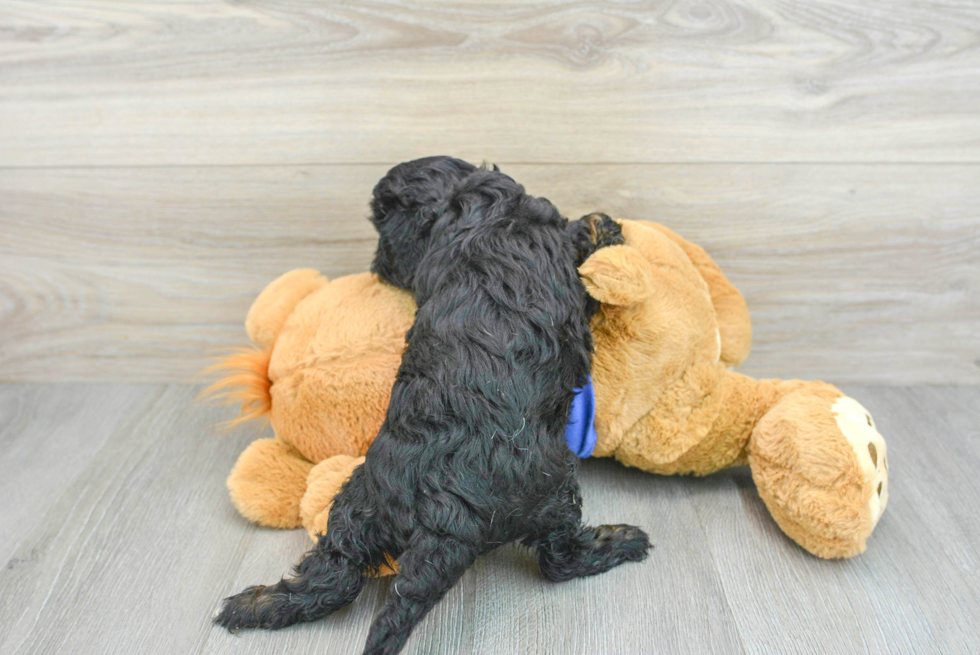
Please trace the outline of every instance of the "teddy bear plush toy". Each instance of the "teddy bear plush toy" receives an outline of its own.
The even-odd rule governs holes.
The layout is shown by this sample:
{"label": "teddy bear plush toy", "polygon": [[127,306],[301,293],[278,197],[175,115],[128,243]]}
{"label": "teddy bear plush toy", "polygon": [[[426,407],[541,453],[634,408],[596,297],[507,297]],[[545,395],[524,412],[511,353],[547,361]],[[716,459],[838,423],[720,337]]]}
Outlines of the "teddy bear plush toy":
{"label": "teddy bear plush toy", "polygon": [[[625,244],[597,250],[579,269],[588,293],[603,303],[591,322],[595,345],[592,371],[595,439],[579,456],[608,457],[652,473],[706,475],[731,466],[749,465],[759,493],[780,528],[808,552],[823,558],[846,558],[863,551],[889,497],[886,446],[869,412],[835,387],[824,382],[751,378],[730,370],[749,354],[752,327],[743,297],[702,249],[662,226],[649,222],[622,220]],[[209,389],[243,405],[240,421],[267,415],[276,436],[254,441],[241,455],[227,480],[232,500],[241,515],[262,525],[283,528],[305,527],[312,536],[324,532],[332,498],[360,462],[382,423],[415,308],[411,294],[383,283],[371,273],[354,274],[329,281],[315,270],[294,270],[274,281],[260,294],[247,315],[246,330],[256,347],[231,355],[216,367],[228,374]]]}

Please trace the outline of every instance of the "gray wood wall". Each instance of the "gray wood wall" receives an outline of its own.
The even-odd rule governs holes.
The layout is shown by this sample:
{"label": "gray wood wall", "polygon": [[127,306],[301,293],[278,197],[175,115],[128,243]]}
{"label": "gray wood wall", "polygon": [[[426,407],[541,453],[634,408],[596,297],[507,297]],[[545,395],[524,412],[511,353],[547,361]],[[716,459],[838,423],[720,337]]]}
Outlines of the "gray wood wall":
{"label": "gray wood wall", "polygon": [[980,4],[953,0],[881,3],[872,0],[579,2],[263,2],[126,3],[93,0],[40,3],[0,0],[0,381],[187,381],[217,349],[242,343],[244,312],[264,284],[290,267],[313,266],[333,277],[367,268],[374,236],[364,217],[371,187],[392,163],[438,152],[495,163],[572,216],[593,210],[665,223],[708,249],[747,296],[755,324],[755,349],[743,371],[759,376],[818,377],[840,383],[980,383]]}

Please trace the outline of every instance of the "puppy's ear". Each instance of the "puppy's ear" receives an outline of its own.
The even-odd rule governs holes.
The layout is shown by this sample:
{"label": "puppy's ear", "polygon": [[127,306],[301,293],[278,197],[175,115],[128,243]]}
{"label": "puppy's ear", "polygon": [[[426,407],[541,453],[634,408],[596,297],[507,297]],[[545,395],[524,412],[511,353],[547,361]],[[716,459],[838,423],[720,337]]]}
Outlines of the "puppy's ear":
{"label": "puppy's ear", "polygon": [[413,221],[416,225],[431,223],[439,216],[454,194],[460,182],[478,169],[465,161],[445,156],[435,156],[404,162],[394,167],[376,184],[373,193],[371,220],[380,231],[383,224],[405,220]]}
{"label": "puppy's ear", "polygon": [[578,272],[587,291],[592,297],[605,304],[624,306],[633,305],[649,298],[654,288],[654,279],[651,269],[651,264],[635,249],[626,245],[615,245],[597,250],[579,267]]}

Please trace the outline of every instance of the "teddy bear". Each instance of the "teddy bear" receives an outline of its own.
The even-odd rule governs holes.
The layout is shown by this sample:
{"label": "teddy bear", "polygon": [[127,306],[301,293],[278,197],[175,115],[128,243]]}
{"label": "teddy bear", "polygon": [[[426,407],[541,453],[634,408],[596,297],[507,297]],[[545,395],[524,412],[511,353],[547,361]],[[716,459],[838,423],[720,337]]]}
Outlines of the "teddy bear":
{"label": "teddy bear", "polygon": [[[821,558],[847,558],[862,552],[888,501],[887,447],[869,412],[834,386],[818,381],[754,379],[731,370],[745,359],[751,347],[751,324],[745,300],[703,249],[661,225],[644,221],[620,220],[625,243],[598,250],[578,269],[586,291],[602,303],[591,322],[595,348],[592,366],[592,390],[595,400],[593,457],[608,457],[651,473],[704,476],[731,466],[749,466],[760,496],[781,530],[807,551]],[[232,501],[243,517],[262,525],[280,528],[305,527],[313,538],[325,531],[332,498],[360,462],[382,423],[415,308],[411,293],[385,284],[370,272],[328,280],[313,269],[286,272],[262,291],[247,314],[246,330],[255,347],[232,354],[213,368],[227,375],[207,389],[243,406],[236,423],[267,415],[276,436],[254,441],[240,456],[227,481]]]}

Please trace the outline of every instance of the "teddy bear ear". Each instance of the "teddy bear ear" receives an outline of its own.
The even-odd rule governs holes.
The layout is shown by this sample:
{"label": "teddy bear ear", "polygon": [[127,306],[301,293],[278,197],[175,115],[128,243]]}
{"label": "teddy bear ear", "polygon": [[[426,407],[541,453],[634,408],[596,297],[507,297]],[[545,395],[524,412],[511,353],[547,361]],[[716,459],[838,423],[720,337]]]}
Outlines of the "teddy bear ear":
{"label": "teddy bear ear", "polygon": [[635,249],[625,244],[602,248],[593,253],[578,269],[581,278],[589,294],[604,304],[623,306],[633,305],[649,298],[653,290],[653,276],[650,263]]}

